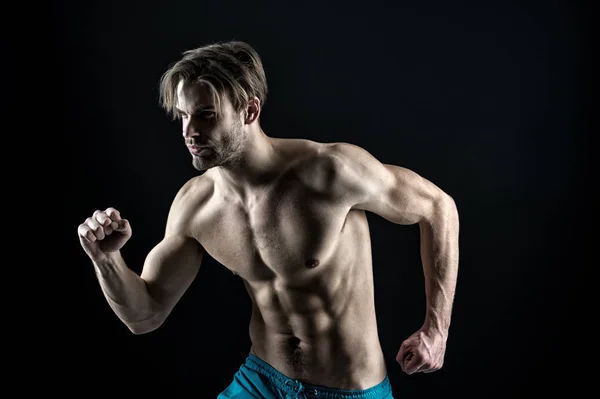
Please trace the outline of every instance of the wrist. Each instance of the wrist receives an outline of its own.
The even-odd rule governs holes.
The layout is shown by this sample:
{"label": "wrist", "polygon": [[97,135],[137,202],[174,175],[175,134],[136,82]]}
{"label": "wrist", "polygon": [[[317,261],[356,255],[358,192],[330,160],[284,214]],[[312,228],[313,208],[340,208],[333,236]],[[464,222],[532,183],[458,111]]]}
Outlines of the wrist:
{"label": "wrist", "polygon": [[436,335],[441,336],[445,339],[447,339],[448,333],[448,326],[443,326],[440,322],[427,318],[426,319],[421,329],[424,333],[430,336]]}
{"label": "wrist", "polygon": [[119,266],[120,260],[120,255],[119,251],[114,251],[116,252],[104,253],[96,257],[93,261],[94,266],[98,273],[102,276],[106,276],[116,271]]}

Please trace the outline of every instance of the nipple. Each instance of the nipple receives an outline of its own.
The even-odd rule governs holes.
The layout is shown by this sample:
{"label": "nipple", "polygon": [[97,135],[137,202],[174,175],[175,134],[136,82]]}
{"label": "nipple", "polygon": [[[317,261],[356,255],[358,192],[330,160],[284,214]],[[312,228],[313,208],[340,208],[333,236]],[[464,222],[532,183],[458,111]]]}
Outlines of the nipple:
{"label": "nipple", "polygon": [[309,268],[313,268],[317,267],[320,263],[318,259],[310,259],[305,262],[305,267]]}

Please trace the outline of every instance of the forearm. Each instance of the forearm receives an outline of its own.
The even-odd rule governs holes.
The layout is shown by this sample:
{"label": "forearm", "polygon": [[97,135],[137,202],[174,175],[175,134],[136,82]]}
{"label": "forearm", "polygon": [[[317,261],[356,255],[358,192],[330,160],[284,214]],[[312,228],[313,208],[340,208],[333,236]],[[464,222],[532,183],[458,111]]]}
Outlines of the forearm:
{"label": "forearm", "polygon": [[456,285],[459,259],[459,248],[458,244],[459,232],[459,216],[454,202],[450,197],[440,201],[436,204],[434,214],[429,220],[420,222],[421,256],[425,280],[426,300],[426,314],[424,328],[428,330],[434,330],[447,336],[450,324],[451,314]]}
{"label": "forearm", "polygon": [[93,262],[100,286],[110,306],[123,323],[134,333],[144,333],[155,329],[160,323],[156,304],[149,293],[145,281],[140,276],[128,268],[119,251],[110,254],[108,260]]}

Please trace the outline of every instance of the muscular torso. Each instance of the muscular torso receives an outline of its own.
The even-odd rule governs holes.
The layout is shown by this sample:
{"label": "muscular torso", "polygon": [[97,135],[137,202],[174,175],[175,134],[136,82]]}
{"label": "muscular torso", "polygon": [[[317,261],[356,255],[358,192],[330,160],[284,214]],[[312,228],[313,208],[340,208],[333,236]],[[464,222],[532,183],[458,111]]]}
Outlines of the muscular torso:
{"label": "muscular torso", "polygon": [[317,150],[324,145],[308,141],[272,139],[287,160],[280,173],[269,182],[259,186],[242,195],[231,187],[214,167],[198,178],[198,190],[203,190],[205,199],[194,214],[193,233],[207,253],[242,279],[252,300],[253,308],[250,324],[251,352],[289,377],[308,383],[344,389],[365,389],[382,381],[387,373],[378,337],[374,304],[373,281],[369,228],[364,211],[352,209],[338,200],[328,187],[332,173],[328,164],[321,161]]}

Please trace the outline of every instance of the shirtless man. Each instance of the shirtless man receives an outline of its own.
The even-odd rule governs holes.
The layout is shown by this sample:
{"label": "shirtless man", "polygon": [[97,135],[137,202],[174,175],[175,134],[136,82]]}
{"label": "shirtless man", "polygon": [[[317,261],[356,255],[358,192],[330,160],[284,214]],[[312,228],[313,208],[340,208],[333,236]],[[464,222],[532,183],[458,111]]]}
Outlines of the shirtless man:
{"label": "shirtless man", "polygon": [[164,238],[147,255],[140,276],[129,268],[119,251],[133,234],[129,222],[115,207],[96,211],[77,228],[81,244],[92,261],[104,295],[117,316],[135,334],[149,333],[161,325],[195,278],[205,252],[242,279],[253,304],[250,326],[251,349],[246,361],[219,398],[257,398],[318,397],[339,398],[393,398],[376,326],[370,235],[365,211],[373,212],[394,223],[406,225],[419,223],[427,309],[422,327],[402,343],[396,358],[405,373],[430,372],[442,368],[458,269],[458,213],[453,199],[430,181],[405,168],[382,163],[360,147],[345,142],[323,143],[307,140],[268,137],[261,128],[258,119],[268,91],[261,61],[255,50],[244,42],[225,42],[190,50],[161,77],[161,103],[169,114],[181,120],[183,136],[197,170],[204,172],[186,182],[175,196],[169,212]]}

